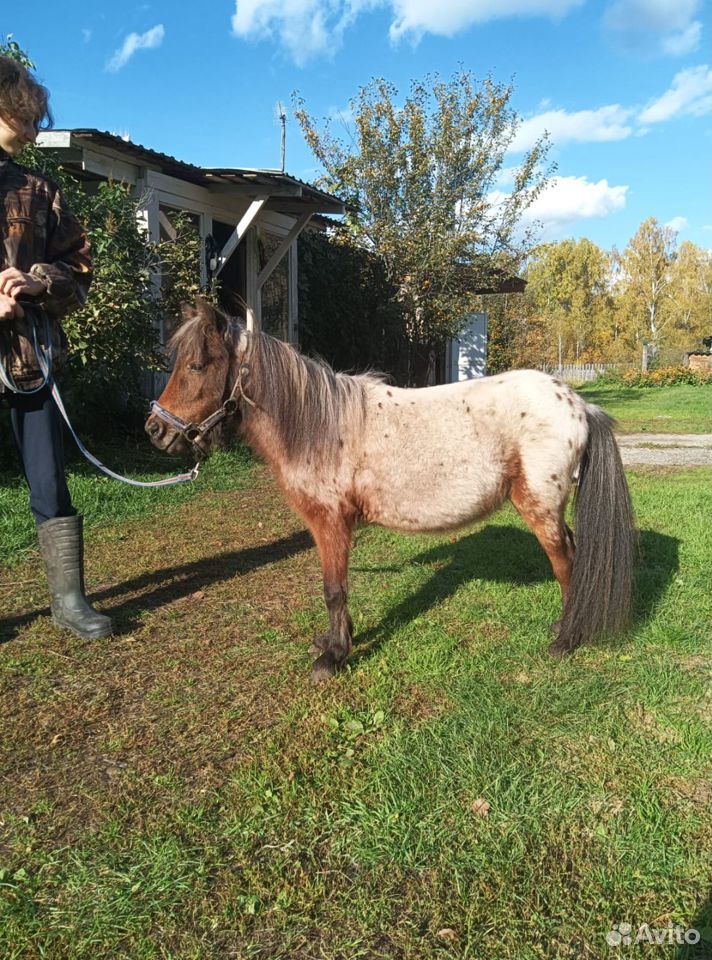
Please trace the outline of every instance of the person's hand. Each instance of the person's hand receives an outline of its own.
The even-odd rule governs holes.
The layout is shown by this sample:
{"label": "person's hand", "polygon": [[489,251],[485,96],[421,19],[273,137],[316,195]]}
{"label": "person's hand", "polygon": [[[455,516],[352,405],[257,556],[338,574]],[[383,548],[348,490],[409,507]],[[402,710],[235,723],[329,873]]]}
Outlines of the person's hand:
{"label": "person's hand", "polygon": [[15,299],[22,294],[32,297],[42,294],[46,289],[45,284],[40,280],[31,274],[21,271],[14,267],[10,267],[0,272],[0,293]]}
{"label": "person's hand", "polygon": [[24,312],[19,304],[12,298],[0,292],[0,322],[11,319],[15,317],[20,317],[24,316]]}

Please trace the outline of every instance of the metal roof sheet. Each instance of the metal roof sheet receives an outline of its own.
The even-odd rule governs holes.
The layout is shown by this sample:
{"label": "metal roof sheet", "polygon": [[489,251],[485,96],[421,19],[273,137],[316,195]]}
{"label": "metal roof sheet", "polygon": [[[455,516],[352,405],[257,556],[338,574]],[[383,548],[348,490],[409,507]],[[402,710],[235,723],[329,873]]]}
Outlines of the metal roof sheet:
{"label": "metal roof sheet", "polygon": [[188,163],[169,155],[125,139],[118,135],[92,128],[75,128],[52,131],[56,133],[68,133],[73,140],[91,142],[111,148],[149,164],[157,166],[166,174],[206,187],[218,182],[268,188],[290,186],[300,188],[297,195],[317,203],[326,208],[324,212],[343,213],[344,205],[340,198],[279,170],[267,168],[231,167],[207,168]]}

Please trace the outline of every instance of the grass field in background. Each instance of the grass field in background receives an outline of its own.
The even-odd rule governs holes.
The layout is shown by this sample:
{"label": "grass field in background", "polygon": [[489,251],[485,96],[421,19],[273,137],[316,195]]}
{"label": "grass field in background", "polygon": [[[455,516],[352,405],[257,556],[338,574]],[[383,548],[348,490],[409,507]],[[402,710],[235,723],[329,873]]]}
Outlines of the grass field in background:
{"label": "grass field in background", "polygon": [[587,400],[600,406],[618,421],[617,429],[624,433],[648,432],[653,433],[712,433],[712,385],[680,385],[656,387],[630,387],[620,384],[599,384],[594,382],[576,387],[577,392]]}
{"label": "grass field in background", "polygon": [[709,776],[710,470],[629,473],[640,533],[635,626],[631,633],[554,662],[547,656],[548,624],[558,616],[559,592],[542,550],[511,508],[456,536],[408,538],[371,527],[359,532],[352,562],[352,606],[358,643],[348,666],[332,683],[314,689],[309,682],[308,640],[326,624],[316,552],[260,468],[247,466],[252,480],[235,490],[231,476],[163,509],[109,519],[89,533],[90,583],[100,606],[116,617],[121,633],[107,642],[83,642],[50,625],[37,561],[32,558],[0,573],[0,693],[3,709],[0,845],[0,955],[5,960],[229,960],[347,960],[465,958],[472,960],[596,960],[614,955],[604,938],[616,923],[694,926],[707,938],[699,947],[629,948],[678,959],[709,956]]}

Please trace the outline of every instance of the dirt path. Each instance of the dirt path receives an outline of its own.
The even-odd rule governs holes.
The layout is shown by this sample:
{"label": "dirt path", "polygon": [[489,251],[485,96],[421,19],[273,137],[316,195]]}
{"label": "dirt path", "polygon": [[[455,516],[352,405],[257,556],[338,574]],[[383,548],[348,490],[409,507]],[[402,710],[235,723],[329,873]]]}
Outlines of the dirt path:
{"label": "dirt path", "polygon": [[639,433],[635,434],[618,435],[617,439],[625,465],[686,466],[712,465],[712,434],[663,434]]}

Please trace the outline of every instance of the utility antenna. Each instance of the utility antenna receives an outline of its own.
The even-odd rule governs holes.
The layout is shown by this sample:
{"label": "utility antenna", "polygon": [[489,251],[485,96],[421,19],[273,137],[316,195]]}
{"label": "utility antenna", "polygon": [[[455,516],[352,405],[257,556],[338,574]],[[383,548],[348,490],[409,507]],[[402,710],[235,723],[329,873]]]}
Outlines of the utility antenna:
{"label": "utility antenna", "polygon": [[287,118],[285,108],[281,100],[276,103],[276,114],[281,126],[281,172],[285,173],[286,138],[286,122]]}

